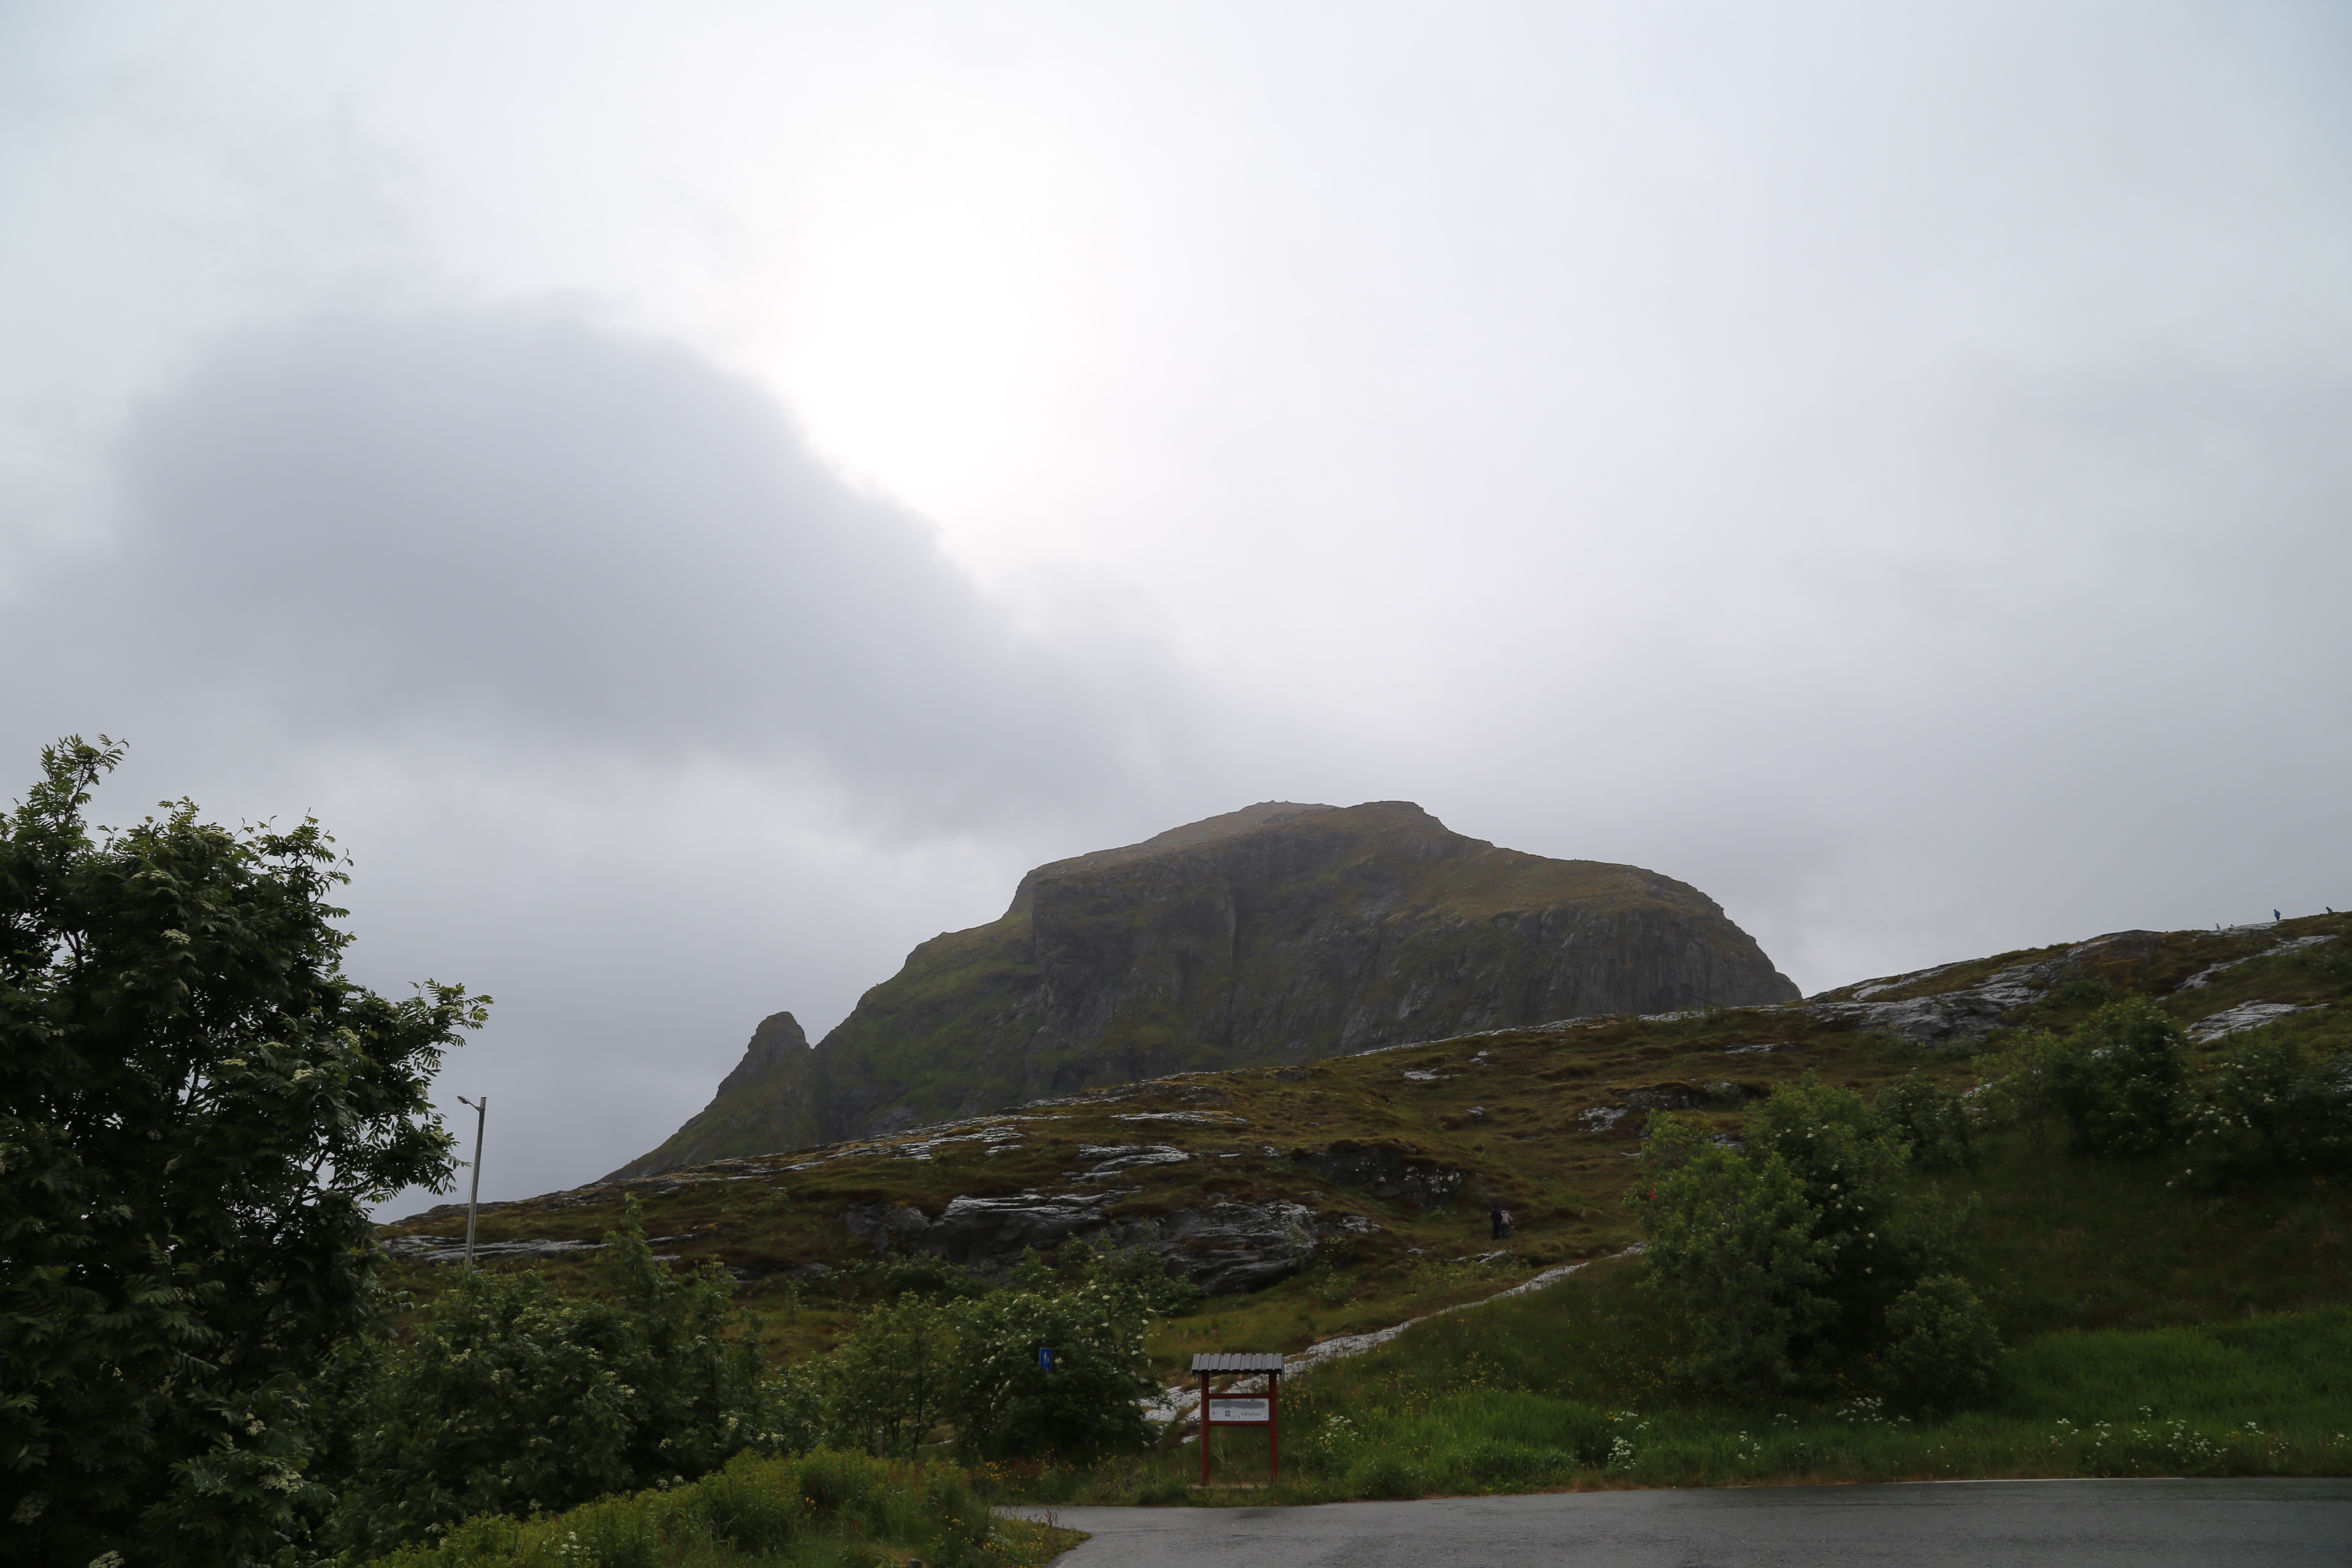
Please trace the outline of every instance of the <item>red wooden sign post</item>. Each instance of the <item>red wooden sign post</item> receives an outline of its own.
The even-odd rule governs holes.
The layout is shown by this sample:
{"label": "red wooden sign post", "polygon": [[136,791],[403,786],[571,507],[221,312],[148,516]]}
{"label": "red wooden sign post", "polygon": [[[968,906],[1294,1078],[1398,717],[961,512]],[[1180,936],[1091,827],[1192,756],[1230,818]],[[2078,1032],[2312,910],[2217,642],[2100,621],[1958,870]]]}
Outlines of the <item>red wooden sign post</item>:
{"label": "red wooden sign post", "polygon": [[[1279,1479],[1278,1426],[1279,1383],[1285,1359],[1279,1352],[1196,1352],[1191,1367],[1200,1377],[1200,1435],[1202,1488],[1210,1486],[1212,1434],[1220,1426],[1265,1426],[1268,1436],[1269,1485]],[[1266,1397],[1211,1398],[1211,1380],[1213,1375],[1258,1374],[1265,1379]]]}

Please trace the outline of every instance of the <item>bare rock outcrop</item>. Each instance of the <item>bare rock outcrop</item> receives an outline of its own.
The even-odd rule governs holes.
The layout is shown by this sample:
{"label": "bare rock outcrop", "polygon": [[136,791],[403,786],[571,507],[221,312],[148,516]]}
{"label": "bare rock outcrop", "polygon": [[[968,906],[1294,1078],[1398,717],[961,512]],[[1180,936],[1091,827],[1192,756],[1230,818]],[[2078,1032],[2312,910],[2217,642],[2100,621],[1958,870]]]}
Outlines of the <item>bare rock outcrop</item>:
{"label": "bare rock outcrop", "polygon": [[935,1215],[910,1205],[874,1204],[852,1206],[844,1216],[849,1230],[882,1256],[894,1251],[929,1254],[985,1273],[1003,1274],[1030,1247],[1047,1252],[1071,1237],[1156,1250],[1171,1268],[1210,1296],[1227,1295],[1265,1288],[1303,1265],[1325,1237],[1377,1231],[1374,1222],[1355,1215],[1325,1219],[1303,1205],[1280,1199],[1259,1203],[1220,1203],[1153,1215],[1115,1215],[1112,1209],[1126,1191],[958,1195]]}
{"label": "bare rock outcrop", "polygon": [[[1891,1034],[1916,1044],[1938,1047],[1963,1045],[1990,1033],[2009,1012],[2039,1000],[2050,989],[2071,976],[2143,963],[2162,949],[2163,933],[2136,930],[2108,934],[2077,944],[2038,963],[2013,964],[1970,984],[1937,990],[1938,978],[1958,965],[1948,965],[1863,983],[1805,1005],[1817,1017],[1845,1020],[1858,1027]],[[1915,994],[1890,998],[1885,994],[1907,990]]]}
{"label": "bare rock outcrop", "polygon": [[1411,1202],[1426,1208],[1449,1207],[1467,1179],[1467,1172],[1420,1157],[1416,1151],[1399,1146],[1341,1141],[1321,1151],[1299,1150],[1290,1157],[1332,1184],[1361,1189],[1373,1197]]}

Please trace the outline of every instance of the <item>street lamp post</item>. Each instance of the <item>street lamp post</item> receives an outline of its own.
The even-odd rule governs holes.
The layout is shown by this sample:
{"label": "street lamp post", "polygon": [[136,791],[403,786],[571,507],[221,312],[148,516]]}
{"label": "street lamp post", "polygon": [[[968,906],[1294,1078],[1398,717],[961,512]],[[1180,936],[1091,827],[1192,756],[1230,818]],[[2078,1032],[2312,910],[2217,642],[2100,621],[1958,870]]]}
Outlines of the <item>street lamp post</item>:
{"label": "street lamp post", "polygon": [[483,1134],[487,1110],[487,1095],[478,1102],[459,1095],[459,1101],[477,1110],[478,1117],[476,1149],[472,1165],[467,1212],[467,1223],[466,1237],[466,1267],[469,1272],[475,1268],[475,1246]]}

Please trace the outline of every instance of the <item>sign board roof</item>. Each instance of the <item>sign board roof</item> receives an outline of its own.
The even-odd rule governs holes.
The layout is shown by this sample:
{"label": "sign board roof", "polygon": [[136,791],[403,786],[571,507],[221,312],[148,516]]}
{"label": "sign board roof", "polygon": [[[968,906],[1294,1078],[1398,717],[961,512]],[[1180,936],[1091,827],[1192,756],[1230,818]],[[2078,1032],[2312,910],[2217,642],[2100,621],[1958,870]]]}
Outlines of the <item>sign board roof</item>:
{"label": "sign board roof", "polygon": [[1195,1352],[1192,1359],[1192,1371],[1195,1373],[1281,1373],[1284,1369],[1285,1356],[1279,1352]]}

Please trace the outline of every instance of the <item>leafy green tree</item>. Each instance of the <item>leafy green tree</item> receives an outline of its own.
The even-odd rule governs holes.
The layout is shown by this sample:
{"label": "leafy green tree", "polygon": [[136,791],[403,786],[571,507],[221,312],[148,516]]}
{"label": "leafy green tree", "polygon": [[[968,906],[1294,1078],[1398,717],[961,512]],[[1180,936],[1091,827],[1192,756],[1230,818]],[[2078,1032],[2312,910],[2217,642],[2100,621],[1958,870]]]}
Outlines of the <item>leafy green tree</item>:
{"label": "leafy green tree", "polygon": [[1769,1150],[1746,1154],[1712,1144],[1701,1127],[1674,1116],[1652,1117],[1643,1179],[1628,1201],[1640,1215],[1647,1241],[1648,1285],[1684,1312],[1697,1340],[1684,1370],[1697,1381],[1718,1387],[1786,1387],[1798,1379],[1792,1348],[1836,1321],[1840,1306],[1831,1292],[1836,1249],[1817,1234],[1821,1214],[1807,1198],[1804,1183],[1780,1154]]}
{"label": "leafy green tree", "polygon": [[1801,1182],[1806,1200],[1817,1213],[1813,1233],[1826,1249],[1827,1291],[1841,1309],[1830,1338],[1849,1346],[1872,1342],[1879,1334],[1886,1304],[1920,1277],[1948,1263],[1953,1242],[1954,1217],[1941,1203],[1907,1193],[1904,1185],[1909,1157],[1901,1133],[1852,1090],[1822,1084],[1810,1072],[1800,1084],[1780,1088],[1751,1120],[1748,1141],[1755,1149],[1778,1154]]}
{"label": "leafy green tree", "polygon": [[2079,1152],[2101,1159],[2145,1158],[2179,1148],[2193,1126],[2196,1110],[2186,1042],[2179,1025],[2147,997],[2134,994],[2101,1007],[2068,1041],[2068,1048],[2051,1068],[2053,1096]]}
{"label": "leafy green tree", "polygon": [[483,1020],[487,1000],[437,983],[395,1003],[344,978],[332,843],[311,820],[286,833],[210,825],[184,800],[126,830],[92,829],[82,810],[121,748],[72,737],[44,752],[42,778],[0,826],[0,1560],[79,1568],[112,1552],[130,1563],[241,1563],[270,1559],[297,1541],[325,1496],[303,1473],[315,1444],[305,1382],[336,1342],[373,1313],[368,1205],[412,1184],[445,1191],[453,1169],[447,1136],[432,1118],[426,1089],[446,1049]]}
{"label": "leafy green tree", "polygon": [[1769,1390],[1796,1387],[1846,1357],[1879,1347],[1889,1334],[1891,1308],[1925,1277],[1948,1266],[1963,1212],[1906,1184],[1909,1144],[1853,1091],[1822,1084],[1810,1073],[1801,1083],[1782,1089],[1749,1121],[1745,1149],[1721,1147],[1694,1121],[1663,1114],[1651,1119],[1642,1179],[1627,1201],[1639,1213],[1647,1242],[1648,1284],[1676,1306],[1691,1327],[1696,1343],[1683,1370],[1696,1380],[1719,1388]]}
{"label": "leafy green tree", "polygon": [[957,1345],[957,1318],[949,1309],[909,1293],[892,1304],[866,1311],[853,1334],[827,1360],[822,1382],[824,1429],[830,1442],[885,1457],[910,1458],[941,1420]]}
{"label": "leafy green tree", "polygon": [[361,1557],[378,1555],[474,1515],[565,1508],[606,1494],[709,1473],[740,1451],[784,1447],[771,1418],[757,1340],[730,1304],[733,1281],[717,1266],[681,1275],[650,1255],[634,1199],[601,1264],[608,1299],[574,1302],[556,1293],[536,1271],[469,1274],[433,1303],[410,1342],[377,1340],[338,1372],[331,1475],[341,1493],[331,1534],[339,1548]]}

